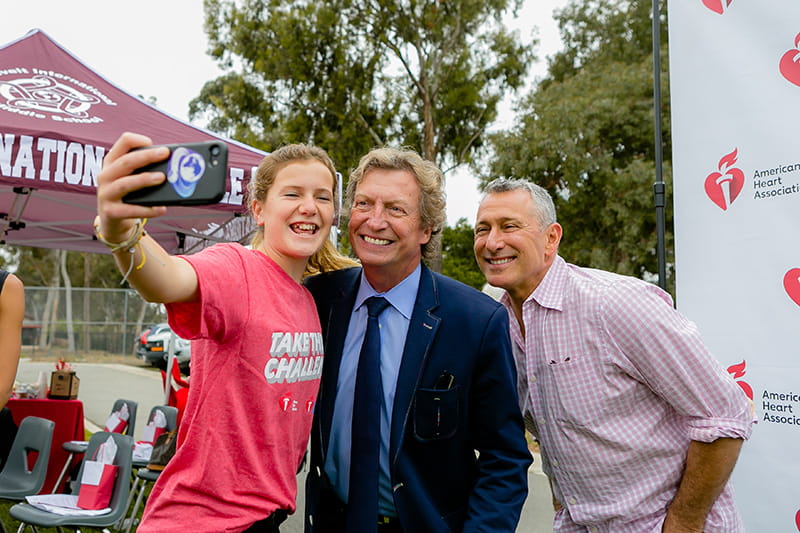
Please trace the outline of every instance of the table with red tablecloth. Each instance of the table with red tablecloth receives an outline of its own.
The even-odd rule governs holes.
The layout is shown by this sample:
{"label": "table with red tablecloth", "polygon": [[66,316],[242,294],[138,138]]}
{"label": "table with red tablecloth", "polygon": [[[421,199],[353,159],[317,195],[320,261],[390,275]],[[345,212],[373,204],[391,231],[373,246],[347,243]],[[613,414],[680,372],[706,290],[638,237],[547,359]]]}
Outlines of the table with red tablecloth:
{"label": "table with red tablecloth", "polygon": [[[46,480],[40,493],[50,493],[65,463],[69,457],[69,453],[62,449],[62,443],[74,440],[85,440],[83,405],[80,400],[24,399],[12,399],[7,404],[15,423],[19,425],[26,416],[34,416],[51,420],[55,423],[54,432]],[[83,457],[79,455],[73,457],[73,464],[79,464]],[[62,491],[64,481],[58,492]]]}

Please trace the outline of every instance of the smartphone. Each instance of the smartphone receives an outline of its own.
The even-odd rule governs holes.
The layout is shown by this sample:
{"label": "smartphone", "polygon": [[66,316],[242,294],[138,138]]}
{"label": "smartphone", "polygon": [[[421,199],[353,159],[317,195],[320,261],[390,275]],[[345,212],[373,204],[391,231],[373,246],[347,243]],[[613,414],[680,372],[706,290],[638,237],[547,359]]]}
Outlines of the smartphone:
{"label": "smartphone", "polygon": [[157,171],[164,172],[167,178],[163,183],[133,191],[124,196],[122,200],[126,203],[147,206],[192,205],[206,205],[218,203],[224,195],[226,186],[228,144],[222,141],[206,141],[196,143],[164,145],[170,149],[170,156],[163,161],[151,164],[138,169],[134,173]]}

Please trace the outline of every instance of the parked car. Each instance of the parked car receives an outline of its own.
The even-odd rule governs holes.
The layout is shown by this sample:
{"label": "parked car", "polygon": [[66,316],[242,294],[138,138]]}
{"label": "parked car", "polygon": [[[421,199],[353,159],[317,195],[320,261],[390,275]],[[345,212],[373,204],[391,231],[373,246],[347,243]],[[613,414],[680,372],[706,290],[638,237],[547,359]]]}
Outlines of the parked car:
{"label": "parked car", "polygon": [[139,338],[136,351],[137,357],[152,365],[165,370],[170,351],[174,354],[182,373],[188,375],[191,356],[191,342],[174,334],[167,323],[160,323],[152,326],[144,331]]}

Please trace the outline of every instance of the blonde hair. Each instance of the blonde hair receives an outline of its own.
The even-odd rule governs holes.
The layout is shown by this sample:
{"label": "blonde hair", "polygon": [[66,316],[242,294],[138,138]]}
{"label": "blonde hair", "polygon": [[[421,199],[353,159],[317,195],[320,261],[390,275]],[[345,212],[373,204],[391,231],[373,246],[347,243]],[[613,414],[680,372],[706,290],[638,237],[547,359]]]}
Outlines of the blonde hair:
{"label": "blonde hair", "polygon": [[414,150],[406,148],[391,148],[386,147],[374,149],[362,157],[357,168],[351,173],[348,183],[346,194],[346,207],[348,211],[352,205],[356,188],[370,170],[378,169],[389,170],[402,170],[410,172],[415,178],[420,189],[419,211],[422,227],[431,230],[431,237],[428,242],[422,245],[422,257],[429,261],[435,257],[441,245],[441,230],[444,224],[446,214],[445,209],[446,201],[443,186],[443,175],[440,169],[432,162],[425,160]]}
{"label": "blonde hair", "polygon": [[[299,161],[316,161],[324,165],[330,172],[332,180],[333,201],[334,206],[338,206],[338,176],[333,162],[325,150],[317,146],[302,144],[289,144],[281,147],[264,157],[257,169],[255,177],[248,183],[247,198],[248,209],[252,209],[253,200],[260,202],[264,202],[271,187],[274,183],[278,172],[291,163]],[[339,269],[350,266],[356,266],[356,262],[339,253],[327,238],[322,247],[309,258],[305,271],[305,275]],[[250,243],[255,250],[263,243],[264,235],[264,226],[257,226]]]}
{"label": "blonde hair", "polygon": [[341,254],[334,246],[330,239],[326,240],[321,249],[309,258],[303,276],[304,278],[315,274],[351,267],[360,266],[360,263],[348,257]]}

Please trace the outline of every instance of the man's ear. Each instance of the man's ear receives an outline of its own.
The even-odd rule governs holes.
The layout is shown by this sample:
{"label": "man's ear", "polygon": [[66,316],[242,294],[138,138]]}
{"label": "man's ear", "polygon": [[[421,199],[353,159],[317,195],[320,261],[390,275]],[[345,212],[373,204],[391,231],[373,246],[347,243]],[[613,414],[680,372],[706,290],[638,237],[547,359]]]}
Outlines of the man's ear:
{"label": "man's ear", "polygon": [[420,242],[421,245],[427,244],[431,239],[431,238],[434,233],[433,229],[429,227],[430,228],[423,228],[423,233],[422,238]]}
{"label": "man's ear", "polygon": [[552,223],[546,230],[546,239],[547,239],[545,252],[548,257],[556,254],[563,234],[563,228],[557,223]]}

